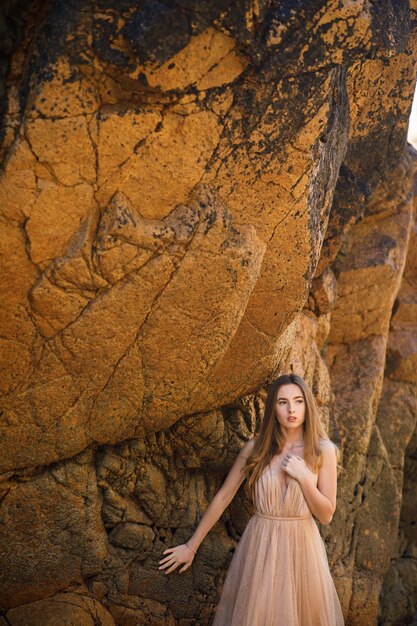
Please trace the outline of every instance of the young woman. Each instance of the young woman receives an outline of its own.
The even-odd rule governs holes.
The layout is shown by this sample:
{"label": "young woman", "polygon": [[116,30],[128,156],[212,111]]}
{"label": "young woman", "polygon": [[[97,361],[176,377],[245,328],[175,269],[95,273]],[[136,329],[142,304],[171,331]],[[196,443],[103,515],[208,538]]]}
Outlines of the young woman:
{"label": "young woman", "polygon": [[213,626],[344,626],[344,621],[340,604],[329,568],[326,551],[314,518],[323,524],[330,524],[336,505],[337,467],[338,449],[328,438],[321,423],[313,394],[301,377],[292,374],[280,376],[269,386],[264,415],[259,434],[245,444],[236,459],[225,481],[206,510],[194,533],[187,543],[165,550],[159,568],[168,574],[181,565],[180,573],[186,571],[191,564],[201,542],[232,500],[243,480],[247,478],[246,487],[255,504],[255,513],[250,519],[235,550],[224,584]]}

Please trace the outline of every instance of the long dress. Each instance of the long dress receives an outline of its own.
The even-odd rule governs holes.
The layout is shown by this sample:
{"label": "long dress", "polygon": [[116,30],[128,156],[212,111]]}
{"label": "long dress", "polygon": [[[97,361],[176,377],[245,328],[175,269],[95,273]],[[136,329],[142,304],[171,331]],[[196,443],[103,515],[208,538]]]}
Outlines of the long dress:
{"label": "long dress", "polygon": [[298,481],[290,477],[285,490],[279,479],[284,473],[276,456],[265,469],[256,484],[254,501],[255,513],[250,519],[237,546],[224,582],[223,589],[212,626],[344,626],[344,620],[339,600],[329,568],[325,546]]}

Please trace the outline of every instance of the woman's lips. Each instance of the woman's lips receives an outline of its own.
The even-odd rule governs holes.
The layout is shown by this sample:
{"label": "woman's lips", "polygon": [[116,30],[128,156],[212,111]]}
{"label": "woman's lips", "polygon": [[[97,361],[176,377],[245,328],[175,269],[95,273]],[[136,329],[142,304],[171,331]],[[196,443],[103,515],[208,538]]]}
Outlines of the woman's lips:
{"label": "woman's lips", "polygon": [[287,420],[292,422],[297,420],[297,417],[288,417]]}

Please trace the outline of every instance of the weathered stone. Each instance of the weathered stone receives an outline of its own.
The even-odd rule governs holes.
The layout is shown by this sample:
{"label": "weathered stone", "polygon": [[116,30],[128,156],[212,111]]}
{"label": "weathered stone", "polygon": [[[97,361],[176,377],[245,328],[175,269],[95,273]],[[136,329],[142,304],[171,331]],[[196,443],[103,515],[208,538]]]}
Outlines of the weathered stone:
{"label": "weathered stone", "polygon": [[111,614],[95,599],[73,593],[66,593],[64,594],[57,594],[52,598],[48,598],[27,604],[11,609],[7,613],[7,623],[13,626],[55,626],[59,623],[61,625],[67,624],[73,626],[114,626],[115,622]]}
{"label": "weathered stone", "polygon": [[[333,418],[344,449],[343,465],[345,472],[340,476],[339,499],[350,504],[336,513],[333,532],[339,535],[339,542],[332,545],[332,559],[339,562],[337,577],[342,579],[337,586],[354,624],[367,624],[373,621],[378,610],[378,599],[381,581],[391,555],[391,540],[398,514],[398,495],[386,448],[379,431],[374,425],[375,415],[383,400],[382,396],[388,329],[393,304],[398,292],[408,241],[412,203],[410,199],[407,204],[401,206],[396,219],[380,213],[366,218],[351,230],[349,247],[338,267],[338,296],[331,318],[331,328],[328,340],[327,355],[335,398],[333,405]],[[373,241],[388,241],[388,246],[369,246],[369,226],[373,229],[372,220],[378,224],[378,234]],[[387,511],[379,497],[379,488],[390,494],[391,509]],[[383,228],[394,228],[395,237],[389,238]],[[388,251],[396,249],[393,257]]]}
{"label": "weathered stone", "polygon": [[[405,152],[405,138],[414,85],[417,54],[416,5],[406,0],[388,3],[384,10],[375,2],[236,2],[179,0],[175,3],[89,0],[20,2],[0,8],[0,93],[7,94],[2,127],[0,204],[1,298],[1,380],[1,609],[8,624],[42,623],[201,626],[209,625],[233,551],[253,509],[242,488],[200,548],[192,568],[182,576],[163,576],[156,566],[165,548],[188,539],[244,442],[256,433],[269,380],[283,371],[298,372],[312,385],[324,424],[342,451],[337,510],[332,525],[321,529],[348,626],[397,625],[415,615],[415,557],[416,289],[417,253],[413,199],[414,155]],[[399,529],[398,545],[393,552],[392,539]]]}
{"label": "weathered stone", "polygon": [[0,607],[5,608],[27,604],[64,589],[75,583],[82,584],[84,578],[100,573],[107,556],[107,538],[101,517],[95,470],[92,464],[92,454],[88,451],[71,460],[62,462],[31,477],[16,477],[2,484],[0,560]]}
{"label": "weathered stone", "polygon": [[411,623],[417,612],[417,570],[415,561],[417,554],[417,536],[415,531],[417,506],[416,499],[417,472],[416,467],[417,434],[416,421],[417,407],[415,353],[416,348],[415,343],[417,303],[414,298],[417,287],[417,265],[416,261],[417,245],[416,227],[415,223],[410,235],[406,265],[404,271],[402,284],[393,311],[388,339],[385,390],[379,406],[377,417],[379,428],[389,455],[392,474],[395,481],[395,494],[392,501],[395,506],[389,524],[391,531],[391,538],[399,533],[391,552],[391,560],[387,568],[380,596],[380,612],[379,619],[384,626],[395,626],[401,623]]}
{"label": "weathered stone", "polygon": [[157,626],[176,626],[176,622],[171,613],[167,610],[165,606],[155,601],[149,600],[141,601],[140,606],[132,608],[117,604],[111,604],[109,610],[113,616],[117,625],[128,626],[147,626],[150,624]]}
{"label": "weathered stone", "polygon": [[334,308],[337,292],[337,284],[336,279],[330,267],[328,265],[321,275],[314,279],[312,283],[311,294],[313,297],[314,303],[317,308],[318,314],[322,315],[328,313]]}
{"label": "weathered stone", "polygon": [[130,522],[120,523],[116,528],[114,528],[108,537],[112,544],[127,548],[140,550],[141,556],[145,559],[151,551],[153,540],[155,536],[153,531],[147,526]]}

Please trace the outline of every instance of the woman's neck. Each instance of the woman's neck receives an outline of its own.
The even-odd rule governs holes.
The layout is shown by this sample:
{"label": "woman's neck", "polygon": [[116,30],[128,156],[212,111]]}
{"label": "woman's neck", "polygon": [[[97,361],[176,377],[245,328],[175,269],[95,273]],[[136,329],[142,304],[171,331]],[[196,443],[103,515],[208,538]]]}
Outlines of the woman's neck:
{"label": "woman's neck", "polygon": [[284,447],[291,449],[299,446],[304,445],[304,432],[303,428],[291,429],[287,429],[283,428],[284,442]]}

